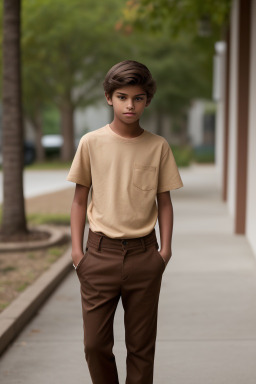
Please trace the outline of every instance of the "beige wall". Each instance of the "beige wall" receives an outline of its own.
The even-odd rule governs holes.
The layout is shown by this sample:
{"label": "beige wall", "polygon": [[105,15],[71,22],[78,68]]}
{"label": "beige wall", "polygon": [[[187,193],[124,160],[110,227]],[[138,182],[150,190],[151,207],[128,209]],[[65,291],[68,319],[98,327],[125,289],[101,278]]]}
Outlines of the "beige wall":
{"label": "beige wall", "polygon": [[248,176],[247,193],[246,234],[256,255],[256,22],[255,24],[256,16],[256,0],[252,0],[252,12],[251,17],[252,22],[251,45],[250,80],[250,93],[249,116],[248,148]]}
{"label": "beige wall", "polygon": [[234,218],[235,212],[236,190],[236,159],[237,155],[236,150],[237,142],[236,138],[237,134],[237,82],[238,60],[238,20],[239,4],[238,0],[234,0],[233,4],[231,18],[231,27],[230,50],[230,60],[231,64],[230,73],[230,99],[229,122],[229,129],[228,158],[228,181],[227,186],[228,190],[227,197],[227,202],[230,213]]}

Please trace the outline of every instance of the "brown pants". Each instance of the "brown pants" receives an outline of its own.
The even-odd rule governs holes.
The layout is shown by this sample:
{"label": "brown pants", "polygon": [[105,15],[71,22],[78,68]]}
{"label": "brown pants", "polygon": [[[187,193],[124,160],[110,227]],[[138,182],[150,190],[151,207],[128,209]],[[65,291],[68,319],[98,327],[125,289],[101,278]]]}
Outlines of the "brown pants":
{"label": "brown pants", "polygon": [[112,350],[114,343],[113,327],[114,315],[121,295],[124,312],[125,338],[127,352],[126,364],[127,370],[126,384],[153,384],[153,377],[155,346],[157,331],[157,323],[158,305],[162,276],[165,269],[165,262],[159,252],[155,229],[149,234],[141,238],[125,239],[113,239],[99,233],[93,232],[89,227],[89,231],[85,254],[77,267],[76,271],[80,282],[84,335],[84,352],[93,384],[118,384],[119,382],[115,358]]}

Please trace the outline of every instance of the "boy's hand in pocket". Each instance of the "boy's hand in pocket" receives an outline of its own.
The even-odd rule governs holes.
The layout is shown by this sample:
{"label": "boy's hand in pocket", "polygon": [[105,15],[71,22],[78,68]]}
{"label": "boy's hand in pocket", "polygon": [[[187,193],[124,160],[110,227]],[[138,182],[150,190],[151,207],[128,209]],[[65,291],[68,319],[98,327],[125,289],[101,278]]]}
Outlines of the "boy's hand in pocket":
{"label": "boy's hand in pocket", "polygon": [[165,250],[160,250],[159,252],[163,259],[164,259],[166,266],[169,261],[172,255],[172,251],[171,250],[163,251]]}
{"label": "boy's hand in pocket", "polygon": [[79,252],[72,252],[72,254],[71,255],[74,267],[76,268],[81,260],[84,256],[83,252],[81,251]]}

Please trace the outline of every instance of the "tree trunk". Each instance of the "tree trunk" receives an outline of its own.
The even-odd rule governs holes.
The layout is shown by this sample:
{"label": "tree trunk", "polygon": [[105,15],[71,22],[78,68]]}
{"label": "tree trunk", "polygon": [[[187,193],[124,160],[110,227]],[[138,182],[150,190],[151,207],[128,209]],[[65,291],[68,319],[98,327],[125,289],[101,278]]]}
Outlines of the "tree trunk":
{"label": "tree trunk", "polygon": [[27,233],[24,203],[23,188],[23,165],[24,161],[23,140],[23,128],[21,102],[21,78],[20,55],[20,22],[21,0],[4,0],[3,31],[3,173],[4,177],[3,190],[3,210],[2,233],[8,237],[17,234],[23,234]]}
{"label": "tree trunk", "polygon": [[61,150],[61,157],[62,161],[72,161],[74,154],[75,149],[74,138],[74,108],[70,101],[67,101],[63,102],[60,109],[61,117],[61,129],[63,140],[63,144]]}

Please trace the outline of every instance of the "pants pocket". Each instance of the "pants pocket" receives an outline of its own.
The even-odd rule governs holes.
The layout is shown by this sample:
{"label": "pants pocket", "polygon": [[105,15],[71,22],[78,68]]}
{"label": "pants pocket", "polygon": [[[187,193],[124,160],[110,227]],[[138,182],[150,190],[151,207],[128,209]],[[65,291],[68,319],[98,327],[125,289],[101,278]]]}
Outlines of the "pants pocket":
{"label": "pants pocket", "polygon": [[82,265],[88,256],[88,248],[87,246],[84,254],[84,255],[81,259],[76,267],[76,269],[75,269],[77,273],[78,273]]}
{"label": "pants pocket", "polygon": [[165,270],[166,264],[165,260],[163,258],[157,249],[157,247],[156,245],[155,252],[156,256],[159,258],[160,258],[161,261],[163,266],[163,270]]}

